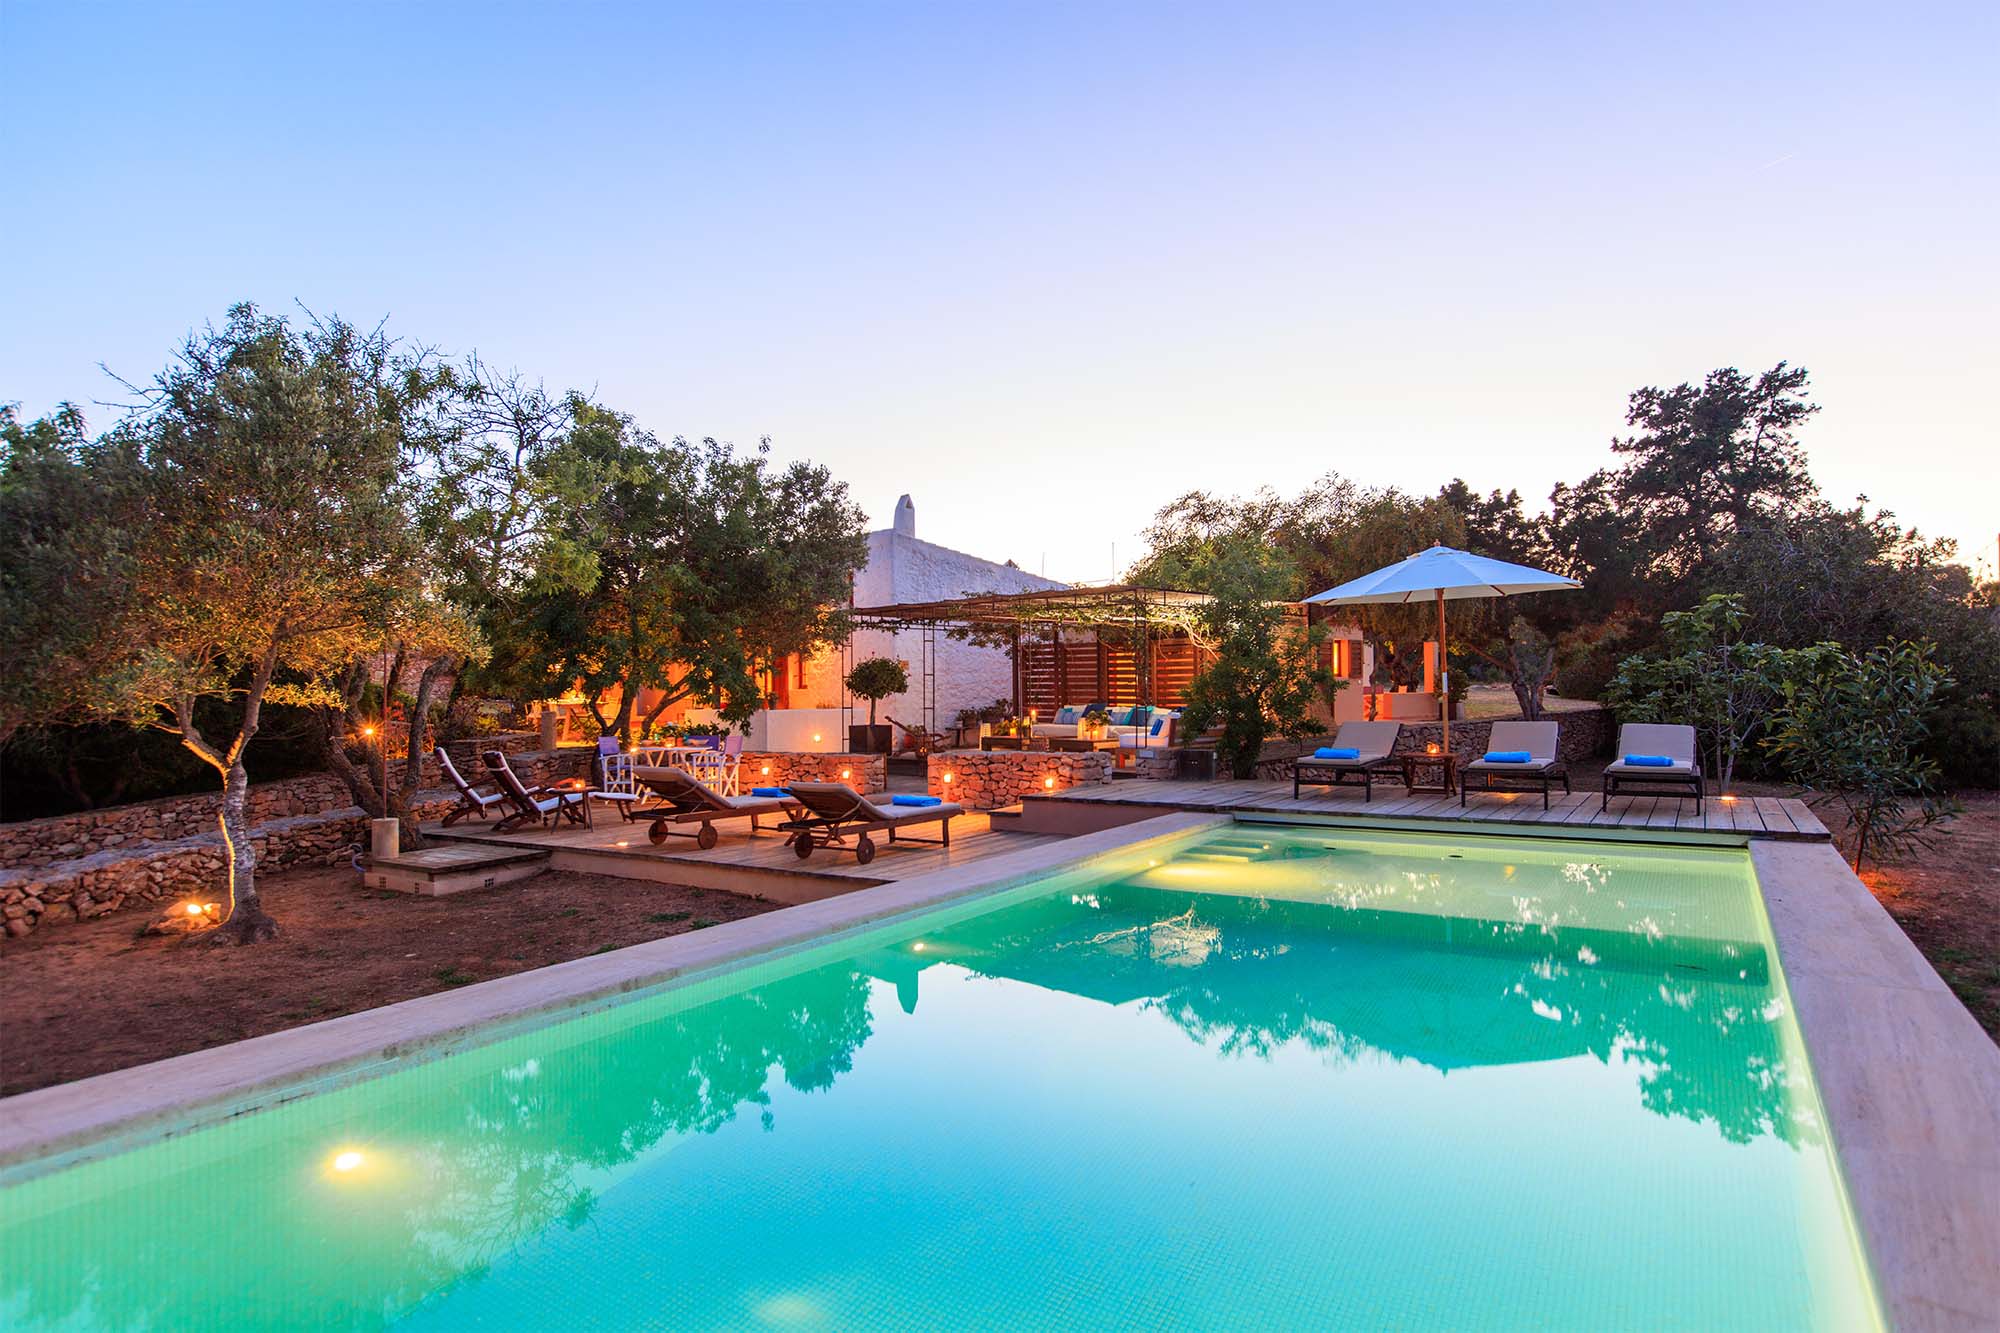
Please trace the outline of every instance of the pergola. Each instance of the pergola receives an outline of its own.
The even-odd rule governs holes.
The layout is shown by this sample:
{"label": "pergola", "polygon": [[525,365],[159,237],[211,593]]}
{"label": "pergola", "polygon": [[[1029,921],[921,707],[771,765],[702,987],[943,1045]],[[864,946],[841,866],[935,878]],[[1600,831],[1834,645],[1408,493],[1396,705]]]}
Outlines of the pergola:
{"label": "pergola", "polygon": [[[914,673],[926,730],[936,731],[936,654],[938,633],[1008,647],[1013,663],[1013,701],[1016,712],[1059,706],[1066,691],[1120,705],[1176,702],[1195,672],[1199,651],[1189,632],[1210,598],[1204,593],[1121,584],[1062,588],[1020,593],[975,594],[948,600],[855,608],[850,612],[855,628],[922,631],[922,645]],[[841,678],[853,668],[852,636],[842,643]],[[850,716],[853,704],[843,689],[843,713]]]}

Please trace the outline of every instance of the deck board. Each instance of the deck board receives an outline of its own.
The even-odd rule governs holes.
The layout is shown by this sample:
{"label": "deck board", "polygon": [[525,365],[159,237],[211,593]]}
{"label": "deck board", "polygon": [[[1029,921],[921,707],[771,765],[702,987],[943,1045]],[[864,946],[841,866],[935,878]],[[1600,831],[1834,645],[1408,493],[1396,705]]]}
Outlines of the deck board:
{"label": "deck board", "polygon": [[1224,781],[1193,783],[1139,779],[1126,780],[1026,798],[1031,802],[1084,802],[1209,811],[1278,814],[1337,814],[1385,821],[1420,820],[1477,824],[1559,825],[1581,829],[1630,829],[1734,835],[1760,839],[1824,841],[1827,831],[1802,803],[1792,798],[1746,797],[1729,803],[1712,798],[1698,816],[1692,803],[1670,795],[1642,794],[1613,797],[1608,810],[1600,810],[1601,792],[1552,793],[1549,810],[1543,811],[1539,792],[1505,794],[1474,792],[1462,808],[1457,795],[1405,795],[1399,786],[1379,787],[1374,800],[1364,802],[1360,788],[1310,787],[1295,800],[1289,781]]}
{"label": "deck board", "polygon": [[[935,871],[966,865],[986,857],[1060,841],[1055,836],[996,830],[985,812],[968,812],[952,819],[950,848],[886,840],[886,832],[870,834],[878,853],[870,864],[861,867],[850,850],[817,849],[801,861],[784,838],[768,829],[751,835],[739,821],[717,826],[723,835],[717,846],[704,852],[689,838],[672,838],[658,847],[649,842],[646,821],[625,822],[610,811],[600,811],[593,828],[527,829],[499,835],[479,825],[424,826],[425,835],[454,843],[550,851],[580,867],[584,859],[592,871],[668,883],[688,879],[711,880],[734,871],[747,887],[791,880],[795,890],[810,897],[902,880]],[[930,824],[910,830],[916,837],[936,839],[938,827]]]}

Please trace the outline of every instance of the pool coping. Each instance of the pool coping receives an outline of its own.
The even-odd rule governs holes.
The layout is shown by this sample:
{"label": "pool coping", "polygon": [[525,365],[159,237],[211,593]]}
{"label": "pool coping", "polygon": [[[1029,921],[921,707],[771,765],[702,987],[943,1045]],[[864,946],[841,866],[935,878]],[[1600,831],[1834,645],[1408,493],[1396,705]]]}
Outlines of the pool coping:
{"label": "pool coping", "polygon": [[1895,1327],[1902,1330],[2000,1329],[2000,1050],[1831,844],[1755,841],[1748,847],[1850,1202],[1883,1303]]}
{"label": "pool coping", "polygon": [[766,955],[825,942],[836,935],[1011,887],[1048,873],[1082,868],[1149,844],[1186,839],[1232,822],[1224,815],[1167,811],[1159,818],[977,861],[575,960],[0,1099],[0,1185],[30,1177],[360,1080],[414,1054],[434,1059],[494,1039],[497,1028],[582,1015],[628,995]]}

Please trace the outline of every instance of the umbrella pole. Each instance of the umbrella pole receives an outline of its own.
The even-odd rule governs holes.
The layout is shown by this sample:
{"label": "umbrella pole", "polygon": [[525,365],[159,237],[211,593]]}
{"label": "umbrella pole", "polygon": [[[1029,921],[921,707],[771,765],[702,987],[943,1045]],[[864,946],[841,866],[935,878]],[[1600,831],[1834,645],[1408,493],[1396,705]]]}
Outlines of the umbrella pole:
{"label": "umbrella pole", "polygon": [[1446,648],[1446,630],[1444,589],[1439,587],[1436,592],[1439,656],[1440,713],[1443,739],[1443,754],[1451,755],[1449,705],[1449,675]]}

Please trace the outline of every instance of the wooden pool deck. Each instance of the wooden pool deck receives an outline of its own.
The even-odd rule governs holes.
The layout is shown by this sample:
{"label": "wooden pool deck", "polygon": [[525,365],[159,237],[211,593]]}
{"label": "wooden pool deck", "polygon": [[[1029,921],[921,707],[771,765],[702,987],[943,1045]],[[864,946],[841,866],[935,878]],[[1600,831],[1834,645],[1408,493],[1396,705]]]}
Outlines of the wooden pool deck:
{"label": "wooden pool deck", "polygon": [[[646,822],[621,820],[613,811],[599,809],[593,828],[526,829],[500,834],[478,824],[422,825],[426,837],[457,843],[547,851],[551,868],[733,891],[784,903],[799,903],[970,864],[990,856],[1056,842],[1055,836],[996,830],[986,812],[970,812],[952,819],[950,848],[903,842],[889,844],[882,833],[871,835],[879,851],[870,865],[860,867],[851,851],[817,849],[808,860],[799,859],[782,836],[768,830],[752,835],[726,824],[719,845],[704,852],[689,838],[676,837],[657,847],[648,840]],[[917,837],[936,838],[933,826],[913,830]]]}
{"label": "wooden pool deck", "polygon": [[1658,796],[1618,796],[1601,812],[1599,791],[1554,794],[1546,812],[1539,793],[1474,793],[1463,807],[1457,795],[1406,794],[1399,783],[1377,784],[1373,801],[1364,801],[1360,787],[1307,788],[1295,799],[1290,781],[1227,780],[1203,783],[1145,780],[1122,780],[1024,800],[1030,828],[1042,824],[1034,816],[1044,808],[1084,804],[1222,813],[1328,816],[1395,822],[1410,821],[1574,827],[1577,831],[1607,829],[1731,834],[1753,838],[1823,842],[1831,839],[1827,828],[1801,800],[1771,797],[1710,798],[1698,815],[1693,802]]}

